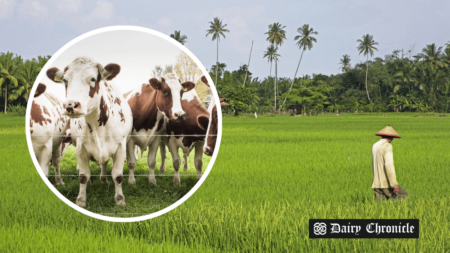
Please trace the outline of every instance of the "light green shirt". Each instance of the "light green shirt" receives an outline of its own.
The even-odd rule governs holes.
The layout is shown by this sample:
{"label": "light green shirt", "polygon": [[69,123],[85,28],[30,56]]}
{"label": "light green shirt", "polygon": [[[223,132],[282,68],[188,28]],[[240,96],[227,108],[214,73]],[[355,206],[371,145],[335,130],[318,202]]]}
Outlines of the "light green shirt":
{"label": "light green shirt", "polygon": [[372,150],[373,172],[373,181],[372,188],[392,188],[398,184],[396,178],[393,157],[393,149],[391,144],[385,139],[381,139],[373,145]]}

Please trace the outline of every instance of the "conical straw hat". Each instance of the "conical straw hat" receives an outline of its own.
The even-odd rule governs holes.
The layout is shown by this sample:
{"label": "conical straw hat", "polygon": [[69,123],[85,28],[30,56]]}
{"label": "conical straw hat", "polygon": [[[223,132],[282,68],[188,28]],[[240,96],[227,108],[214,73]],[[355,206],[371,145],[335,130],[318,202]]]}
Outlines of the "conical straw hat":
{"label": "conical straw hat", "polygon": [[374,135],[381,136],[388,136],[396,138],[401,138],[401,136],[399,136],[397,132],[389,125],[388,125],[377,133]]}

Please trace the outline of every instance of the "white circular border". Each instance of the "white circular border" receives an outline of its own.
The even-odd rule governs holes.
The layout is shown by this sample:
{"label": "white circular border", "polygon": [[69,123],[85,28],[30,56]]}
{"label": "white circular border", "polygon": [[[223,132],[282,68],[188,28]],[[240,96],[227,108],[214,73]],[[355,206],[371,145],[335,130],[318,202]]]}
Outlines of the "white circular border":
{"label": "white circular border", "polygon": [[[206,170],[203,174],[201,178],[189,192],[176,202],[160,211],[148,215],[126,218],[120,218],[105,216],[92,212],[78,206],[62,195],[52,184],[47,178],[41,169],[34,153],[30,133],[30,126],[28,123],[30,120],[31,105],[34,98],[33,96],[28,102],[27,106],[25,128],[28,147],[33,162],[39,174],[45,183],[55,195],[68,205],[78,211],[88,216],[105,221],[120,222],[134,222],[141,221],[157,217],[166,213],[172,210],[180,205],[195,193],[206,179],[209,174],[216,159],[219,151],[222,135],[222,114],[221,110],[218,110],[219,117],[218,121],[219,125],[218,130],[218,137],[214,154],[213,155]],[[190,56],[205,75],[211,85],[211,87],[216,104],[220,106],[220,101],[214,84],[211,78],[205,68],[194,54],[184,46],[165,34],[146,28],[134,26],[111,26],[94,30],[84,34],[72,40],[57,51],[45,65],[43,70],[47,70],[53,63],[64,51],[82,40],[91,36],[106,32],[122,30],[143,32],[160,37],[161,38],[172,44]],[[30,94],[34,94],[38,85],[36,84],[42,79],[42,75],[46,75],[46,71],[41,71],[37,77]]]}

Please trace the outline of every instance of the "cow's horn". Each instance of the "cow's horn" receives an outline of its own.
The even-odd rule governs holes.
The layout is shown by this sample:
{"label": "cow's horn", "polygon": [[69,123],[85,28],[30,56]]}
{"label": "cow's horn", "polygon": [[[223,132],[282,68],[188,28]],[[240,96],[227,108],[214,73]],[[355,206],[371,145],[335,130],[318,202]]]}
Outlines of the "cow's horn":
{"label": "cow's horn", "polygon": [[106,79],[109,75],[110,77],[110,73],[106,70],[104,68],[100,63],[97,63],[97,65],[100,75],[101,73],[102,79]]}

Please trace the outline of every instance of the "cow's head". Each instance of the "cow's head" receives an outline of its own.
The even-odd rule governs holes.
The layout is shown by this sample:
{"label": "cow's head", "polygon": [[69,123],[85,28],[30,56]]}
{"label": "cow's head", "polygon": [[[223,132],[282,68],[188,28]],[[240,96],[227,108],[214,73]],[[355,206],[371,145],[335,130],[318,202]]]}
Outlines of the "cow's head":
{"label": "cow's head", "polygon": [[161,81],[155,78],[149,80],[150,85],[156,90],[158,91],[156,98],[156,105],[159,111],[163,113],[170,120],[180,120],[184,119],[185,113],[182,108],[181,103],[181,94],[184,88],[186,92],[195,88],[195,84],[191,82],[185,82],[181,84],[176,74],[172,73],[166,73],[161,79]]}
{"label": "cow's head", "polygon": [[65,110],[63,114],[73,118],[78,118],[89,114],[93,111],[98,108],[100,103],[102,86],[105,80],[112,80],[120,71],[120,66],[116,64],[109,64],[105,67],[88,57],[78,57],[62,71],[55,67],[51,68],[47,71],[47,76],[56,83],[65,83],[66,95],[66,99],[63,104]]}
{"label": "cow's head", "polygon": [[211,112],[210,120],[207,132],[207,136],[203,150],[206,155],[211,156],[214,152],[217,138],[218,128],[218,120],[217,107],[215,104]]}

